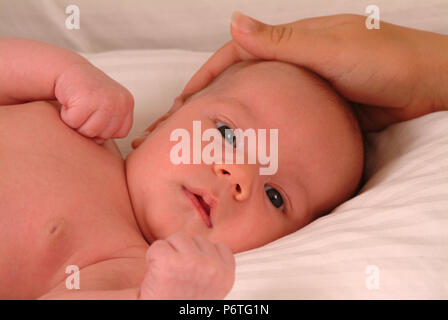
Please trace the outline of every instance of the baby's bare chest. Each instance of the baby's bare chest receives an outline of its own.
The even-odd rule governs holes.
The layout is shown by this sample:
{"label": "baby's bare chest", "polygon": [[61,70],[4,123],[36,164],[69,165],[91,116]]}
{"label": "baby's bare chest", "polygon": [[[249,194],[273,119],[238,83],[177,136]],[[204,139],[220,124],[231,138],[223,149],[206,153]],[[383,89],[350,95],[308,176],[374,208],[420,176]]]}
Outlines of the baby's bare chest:
{"label": "baby's bare chest", "polygon": [[40,102],[13,106],[0,106],[0,284],[0,297],[21,296],[25,292],[30,296],[59,281],[66,266],[70,264],[83,264],[107,258],[108,253],[119,248],[124,242],[120,235],[120,227],[132,211],[127,193],[123,163],[121,159],[108,150],[83,137],[60,121],[57,111],[48,104]]}

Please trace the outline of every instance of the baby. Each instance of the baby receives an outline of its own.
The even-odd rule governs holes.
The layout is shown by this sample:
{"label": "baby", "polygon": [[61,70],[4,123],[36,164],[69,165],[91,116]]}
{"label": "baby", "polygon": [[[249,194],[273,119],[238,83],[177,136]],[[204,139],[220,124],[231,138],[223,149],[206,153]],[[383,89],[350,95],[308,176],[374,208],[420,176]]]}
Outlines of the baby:
{"label": "baby", "polygon": [[[354,195],[359,186],[363,168],[363,142],[356,118],[348,105],[323,80],[306,70],[281,62],[243,62],[230,67],[207,87],[170,111],[149,127],[145,135],[133,142],[134,149],[124,161],[112,139],[100,146],[90,139],[98,117],[82,122],[83,109],[95,104],[95,112],[100,115],[110,104],[127,109],[132,102],[126,90],[80,57],[64,49],[28,40],[0,39],[0,153],[0,284],[0,299],[221,299],[233,286],[235,263],[232,254],[261,246],[301,228]],[[202,131],[213,128],[223,135],[222,145],[235,142],[229,134],[235,128],[278,130],[278,170],[273,175],[259,175],[260,164],[211,163],[173,165],[169,155],[176,142],[169,140],[172,131],[182,128],[192,132],[193,121],[200,121]],[[66,270],[68,266],[79,268],[79,290],[68,290]],[[118,123],[120,117],[107,115],[108,123]],[[68,96],[76,107],[70,110],[60,105],[68,104]],[[79,130],[86,122],[92,130]],[[127,133],[125,123],[117,131]]]}

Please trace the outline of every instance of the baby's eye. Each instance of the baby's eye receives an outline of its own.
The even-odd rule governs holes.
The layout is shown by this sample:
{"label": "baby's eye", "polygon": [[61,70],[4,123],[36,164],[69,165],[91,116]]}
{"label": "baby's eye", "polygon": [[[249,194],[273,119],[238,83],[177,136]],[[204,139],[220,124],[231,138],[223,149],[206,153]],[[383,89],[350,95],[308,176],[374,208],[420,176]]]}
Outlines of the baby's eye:
{"label": "baby's eye", "polygon": [[231,144],[234,146],[232,147],[236,147],[236,138],[233,129],[232,129],[225,124],[217,121],[216,124],[217,128],[225,139]]}
{"label": "baby's eye", "polygon": [[280,193],[276,189],[269,186],[265,186],[265,188],[264,188],[269,199],[273,205],[275,207],[283,211],[284,209],[284,204],[283,199]]}

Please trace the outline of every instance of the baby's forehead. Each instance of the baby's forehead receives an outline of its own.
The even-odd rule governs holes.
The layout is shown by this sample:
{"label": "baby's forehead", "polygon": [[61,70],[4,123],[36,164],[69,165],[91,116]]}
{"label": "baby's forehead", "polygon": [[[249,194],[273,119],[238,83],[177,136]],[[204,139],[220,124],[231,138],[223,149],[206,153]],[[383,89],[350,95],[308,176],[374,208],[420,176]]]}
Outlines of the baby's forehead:
{"label": "baby's forehead", "polygon": [[[348,104],[323,80],[309,71],[289,64],[273,61],[265,62],[246,62],[230,67],[222,79],[221,88],[217,84],[215,95],[232,99],[240,103],[234,104],[248,111],[251,116],[246,116],[247,112],[237,113],[248,120],[248,127],[272,129],[279,129],[279,149],[290,150],[286,154],[291,158],[295,158],[299,155],[294,152],[290,154],[292,141],[294,146],[303,150],[315,150],[317,144],[322,147],[335,142],[342,133],[354,133],[352,122],[357,120],[352,116]],[[237,109],[233,106],[232,111]]]}
{"label": "baby's forehead", "polygon": [[[251,103],[250,108],[265,107],[264,100],[267,103],[271,102],[273,106],[277,105],[283,109],[288,109],[308,105],[306,104],[329,103],[327,95],[332,91],[330,87],[326,82],[316,75],[305,69],[287,63],[275,61],[246,61],[233,65],[217,78],[210,91],[215,94],[219,94],[224,95],[229,94],[235,97],[247,100],[252,100],[259,103]],[[287,110],[290,112],[294,110]]]}
{"label": "baby's forehead", "polygon": [[[352,127],[353,117],[349,115],[350,111],[348,105],[334,90],[327,82],[309,71],[286,63],[274,61],[246,61],[234,65],[227,69],[210,87],[206,94],[215,98],[233,100],[237,103],[229,104],[232,111],[238,110],[235,105],[239,106],[243,111],[248,111],[251,115],[251,126],[262,128],[276,128],[286,130],[293,136],[299,134],[304,139],[308,140],[310,135],[324,137],[332,134],[329,129],[340,131],[348,127]],[[241,111],[237,116],[246,116]],[[225,104],[220,108],[228,109]]]}
{"label": "baby's forehead", "polygon": [[[278,89],[284,86],[287,90],[290,86],[287,84],[300,84],[309,86],[317,83],[321,79],[312,73],[304,69],[288,63],[273,61],[245,61],[236,64],[230,67],[219,76],[216,80],[217,83],[222,82],[224,86],[232,86],[249,84],[249,87],[256,88],[258,84],[260,86],[269,84],[272,89]],[[270,93],[271,91],[267,89],[266,94]]]}
{"label": "baby's forehead", "polygon": [[282,119],[282,123],[287,120],[291,120],[295,121],[294,116],[300,115],[301,118],[307,118],[317,107],[334,103],[327,95],[329,90],[320,78],[308,71],[286,63],[271,61],[255,62],[243,62],[235,65],[226,70],[224,74],[213,85],[209,94],[216,97],[231,98],[241,101],[241,105],[248,109],[253,113],[262,117],[268,117],[270,121],[277,119]]}

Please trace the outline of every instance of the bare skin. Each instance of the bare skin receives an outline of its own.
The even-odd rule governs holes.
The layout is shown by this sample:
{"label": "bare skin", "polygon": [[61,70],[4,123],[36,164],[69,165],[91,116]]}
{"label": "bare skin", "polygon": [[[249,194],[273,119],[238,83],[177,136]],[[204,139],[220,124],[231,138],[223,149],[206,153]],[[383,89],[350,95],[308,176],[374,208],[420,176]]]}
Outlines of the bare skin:
{"label": "bare skin", "polygon": [[[133,97],[127,90],[81,57],[66,49],[31,40],[14,38],[0,38],[0,45],[0,148],[0,190],[1,194],[0,209],[0,298],[8,299],[222,299],[233,286],[235,264],[232,252],[222,243],[214,244],[200,237],[191,237],[178,233],[149,244],[144,238],[136,221],[128,192],[124,161],[113,141],[108,139],[126,136],[132,124]],[[66,290],[66,268],[75,264],[80,270],[80,290]]]}
{"label": "bare skin", "polygon": [[65,288],[65,269],[67,265],[77,265],[82,271],[83,289],[93,286],[88,279],[91,275],[99,273],[106,277],[111,273],[110,264],[114,264],[114,283],[110,283],[110,287],[121,288],[138,287],[146,271],[145,255],[148,245],[141,236],[133,215],[127,191],[123,160],[112,142],[101,147],[72,130],[61,121],[56,105],[46,102],[33,102],[24,104],[0,107],[0,141],[2,153],[0,160],[0,192],[2,196],[0,222],[0,278],[3,284],[0,288],[0,297],[11,299],[31,299],[39,297],[56,287]]}
{"label": "bare skin", "polygon": [[[0,208],[0,277],[2,284],[0,294],[1,299],[221,299],[230,289],[233,282],[234,264],[224,275],[232,275],[231,281],[221,278],[218,268],[210,267],[209,261],[216,262],[208,257],[219,252],[212,245],[203,241],[196,246],[190,245],[191,239],[177,233],[166,240],[153,242],[151,251],[136,222],[127,189],[124,162],[113,140],[108,140],[103,145],[99,145],[72,130],[62,122],[59,115],[60,105],[55,102],[38,101],[24,104],[0,106],[0,142],[2,153],[0,160],[0,190],[2,197]],[[76,265],[80,268],[81,290],[67,290],[65,283],[67,276],[66,267],[70,265]],[[200,281],[188,267],[197,269],[216,279],[217,290],[212,284],[201,290]],[[181,270],[200,282],[192,287],[189,279],[184,284],[175,277]],[[178,253],[173,257],[165,246],[173,246]],[[190,251],[199,248],[207,253],[200,256]],[[187,265],[182,259],[202,263]],[[170,268],[165,265],[168,258],[174,266]],[[148,256],[151,269],[148,273]],[[179,264],[173,264],[174,259],[178,260]]]}

